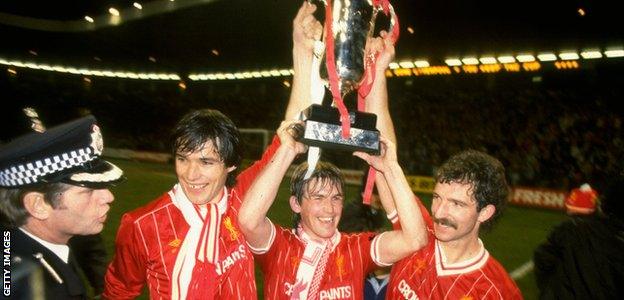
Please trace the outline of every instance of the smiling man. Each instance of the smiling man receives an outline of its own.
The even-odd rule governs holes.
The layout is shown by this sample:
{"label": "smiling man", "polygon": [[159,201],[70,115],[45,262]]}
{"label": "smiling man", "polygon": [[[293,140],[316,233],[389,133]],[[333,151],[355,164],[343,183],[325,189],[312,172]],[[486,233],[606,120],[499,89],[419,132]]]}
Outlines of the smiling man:
{"label": "smiling man", "polygon": [[260,160],[236,177],[236,170],[241,161],[241,147],[238,129],[230,119],[218,111],[209,109],[191,111],[181,119],[173,130],[171,138],[172,152],[175,158],[175,171],[179,181],[171,190],[144,206],[123,215],[117,236],[115,256],[105,276],[105,290],[103,296],[108,299],[130,299],[138,296],[146,282],[151,296],[165,299],[256,299],[256,289],[252,256],[245,244],[244,238],[238,229],[237,217],[242,198],[252,181],[279,144],[276,138]]}
{"label": "smiling man", "polygon": [[516,285],[501,265],[488,253],[479,237],[480,230],[490,227],[501,213],[507,201],[508,189],[503,166],[498,160],[482,152],[468,150],[453,156],[440,167],[436,174],[430,215],[421,209],[426,225],[426,230],[429,238],[426,246],[394,265],[390,277],[387,299],[521,299],[522,297]]}
{"label": "smiling man", "polygon": [[[382,139],[382,155],[375,157],[358,152],[353,153],[368,162],[377,171],[376,182],[383,205],[391,215],[401,215],[401,229],[382,233],[370,232],[351,234],[340,233],[337,228],[342,215],[344,199],[344,180],[339,169],[329,163],[319,162],[310,176],[306,178],[307,164],[301,164],[296,168],[291,177],[289,204],[296,217],[295,229],[286,228],[272,222],[266,217],[270,207],[276,199],[280,183],[297,155],[305,152],[305,147],[294,138],[301,123],[286,119],[276,131],[281,142],[273,157],[256,179],[245,196],[239,215],[239,225],[264,275],[264,299],[363,299],[365,276],[377,267],[388,266],[426,245],[426,232],[417,229],[424,228],[424,223],[418,212],[419,206],[396,159],[394,130],[389,115],[385,71],[394,56],[394,47],[390,36],[382,32],[381,37],[369,40],[369,49],[371,56],[378,55],[375,67],[375,80],[365,102],[368,110],[378,116],[377,126],[381,134],[391,139]],[[322,27],[313,15],[315,8],[304,3],[293,21],[293,63],[295,72],[293,86],[308,86],[308,92],[297,95],[296,99],[309,99],[309,72],[313,58],[312,45]]]}
{"label": "smiling man", "polygon": [[395,214],[404,217],[400,219],[402,229],[382,233],[368,232],[348,234],[339,232],[337,228],[342,214],[344,197],[344,180],[339,169],[329,163],[319,162],[310,177],[306,178],[307,164],[303,163],[294,170],[291,179],[289,204],[296,217],[294,229],[285,228],[271,222],[266,215],[276,196],[280,185],[280,179],[284,177],[293,159],[304,150],[304,146],[292,138],[291,123],[285,121],[277,131],[282,142],[275,155],[255,181],[246,195],[239,216],[241,229],[265,276],[264,299],[363,299],[365,276],[378,267],[387,267],[422,247],[426,244],[426,233],[418,229],[424,227],[423,219],[419,217],[419,206],[396,159],[396,149],[392,142],[382,138],[382,157],[374,157],[356,151],[356,155],[364,159],[382,174],[382,178],[388,184],[381,189],[388,188],[394,200]]}
{"label": "smiling man", "polygon": [[[73,253],[67,245],[69,239],[76,235],[92,235],[101,232],[114,197],[107,188],[123,180],[123,172],[112,164],[100,158],[103,148],[103,141],[94,117],[89,116],[46,130],[41,127],[35,132],[22,136],[3,146],[0,150],[0,208],[2,219],[8,222],[9,228],[4,231],[5,242],[9,238],[11,261],[16,269],[22,262],[34,261],[42,271],[42,286],[45,299],[87,299],[87,294],[77,269],[77,263]],[[16,281],[12,289],[14,299],[33,299],[37,294],[33,288],[39,286],[28,282]]]}

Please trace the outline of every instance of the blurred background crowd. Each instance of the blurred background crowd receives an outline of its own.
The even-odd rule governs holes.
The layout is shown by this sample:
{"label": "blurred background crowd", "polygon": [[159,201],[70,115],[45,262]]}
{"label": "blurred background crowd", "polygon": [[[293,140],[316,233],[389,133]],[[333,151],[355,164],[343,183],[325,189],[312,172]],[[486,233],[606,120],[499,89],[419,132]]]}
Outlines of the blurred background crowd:
{"label": "blurred background crowd", "polygon": [[[389,78],[390,107],[399,139],[400,160],[410,174],[429,176],[448,157],[462,149],[471,148],[487,151],[503,161],[512,185],[552,188],[567,190],[587,181],[599,181],[616,169],[616,164],[624,154],[622,124],[623,112],[619,103],[624,97],[623,75],[617,73],[618,62],[611,62],[607,67],[588,70],[560,71],[533,73],[457,75]],[[40,73],[24,71],[16,75],[6,73],[0,77],[0,85],[6,105],[15,107],[32,106],[40,110],[49,124],[59,123],[73,117],[90,112],[101,121],[108,147],[145,151],[167,152],[169,130],[181,115],[193,108],[206,107],[216,108],[232,118],[239,127],[274,130],[278,125],[290,91],[288,79],[256,79],[214,82],[188,82],[184,83],[93,78],[86,80],[77,76],[49,73],[42,77]],[[362,162],[341,153],[327,152],[327,157],[342,168],[359,169]],[[253,144],[250,156],[260,153],[262,145]],[[11,126],[9,116],[3,119]]]}

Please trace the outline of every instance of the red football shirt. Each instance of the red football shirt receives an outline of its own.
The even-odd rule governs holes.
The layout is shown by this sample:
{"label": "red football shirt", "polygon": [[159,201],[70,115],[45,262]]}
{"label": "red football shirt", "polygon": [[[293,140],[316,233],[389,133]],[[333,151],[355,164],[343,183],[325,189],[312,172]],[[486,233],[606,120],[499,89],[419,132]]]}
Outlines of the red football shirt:
{"label": "red football shirt", "polygon": [[421,212],[428,228],[428,237],[429,243],[423,248],[398,262],[393,266],[387,291],[386,299],[407,299],[411,300],[420,299],[522,299],[522,295],[515,283],[498,261],[491,257],[480,241],[481,248],[478,254],[474,257],[465,261],[451,264],[447,262],[443,249],[433,234],[431,217],[422,207]]}
{"label": "red football shirt", "polygon": [[[178,251],[189,229],[182,213],[173,203],[168,193],[146,205],[123,215],[117,235],[115,256],[108,268],[105,278],[105,290],[102,296],[107,299],[132,299],[139,295],[145,283],[147,283],[151,299],[171,299],[172,274]],[[218,283],[214,299],[257,299],[255,280],[253,257],[238,226],[237,217],[244,194],[260,171],[270,159],[279,145],[279,139],[275,138],[273,142],[261,159],[238,176],[236,185],[228,191],[227,208],[222,218],[219,234],[219,262],[213,265],[218,276]]]}
{"label": "red football shirt", "polygon": [[[364,281],[367,274],[373,270],[376,266],[372,256],[378,240],[373,233],[360,233],[358,234],[341,234],[339,242],[329,256],[323,278],[319,288],[319,300],[363,299]],[[256,253],[255,257],[264,274],[264,299],[290,299],[296,279],[299,262],[305,249],[305,244],[293,231],[274,225],[274,240],[269,242],[269,249],[260,254]]]}

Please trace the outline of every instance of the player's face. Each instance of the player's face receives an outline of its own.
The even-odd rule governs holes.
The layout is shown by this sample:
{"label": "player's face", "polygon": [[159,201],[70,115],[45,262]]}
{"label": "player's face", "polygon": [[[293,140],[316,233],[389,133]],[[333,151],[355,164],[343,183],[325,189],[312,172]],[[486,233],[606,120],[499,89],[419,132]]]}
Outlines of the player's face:
{"label": "player's face", "polygon": [[107,218],[107,214],[110,208],[110,203],[114,201],[114,197],[108,189],[99,189],[95,190],[90,188],[74,186],[70,186],[68,189],[62,192],[58,207],[50,211],[48,227],[58,230],[58,234],[64,237],[68,238],[74,235],[85,235],[96,234],[102,231],[105,222]]}
{"label": "player's face", "polygon": [[208,141],[200,149],[190,152],[184,153],[176,152],[175,166],[177,178],[185,194],[192,203],[199,205],[209,203],[217,203],[221,198],[222,194],[227,178],[229,172],[233,171],[235,167],[231,167],[227,168],[214,146],[212,141]]}
{"label": "player's face", "polygon": [[477,211],[477,203],[472,194],[470,184],[452,183],[437,183],[434,189],[431,209],[434,222],[434,230],[436,238],[442,242],[455,242],[468,241],[478,238],[479,220],[479,214]]}
{"label": "player's face", "polygon": [[343,205],[343,194],[340,186],[327,181],[313,179],[307,184],[312,188],[307,188],[304,193],[301,205],[293,208],[295,212],[299,212],[301,216],[301,224],[304,231],[314,239],[327,239],[332,237],[335,233],[341,216]]}

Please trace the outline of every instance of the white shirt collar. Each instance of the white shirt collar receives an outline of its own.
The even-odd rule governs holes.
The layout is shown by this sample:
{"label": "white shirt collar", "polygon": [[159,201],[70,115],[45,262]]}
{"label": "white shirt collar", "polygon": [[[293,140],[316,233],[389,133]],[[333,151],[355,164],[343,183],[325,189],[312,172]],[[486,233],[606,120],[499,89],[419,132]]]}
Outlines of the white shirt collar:
{"label": "white shirt collar", "polygon": [[61,244],[57,244],[51,243],[40,238],[32,234],[26,230],[22,227],[19,228],[19,229],[34,240],[36,241],[55,254],[62,260],[66,263],[68,263],[69,253],[69,248],[67,245]]}
{"label": "white shirt collar", "polygon": [[[320,243],[316,240],[315,240],[308,235],[302,227],[300,230],[295,230],[295,232],[300,239],[304,244],[306,244],[311,241],[315,243]],[[326,242],[331,242],[332,247],[331,251],[334,251],[340,241],[341,237],[341,233],[337,230],[336,230],[334,235],[328,240],[330,241],[323,241]]]}
{"label": "white shirt collar", "polygon": [[482,241],[478,238],[479,248],[476,255],[463,261],[448,264],[446,255],[442,246],[436,238],[435,243],[435,261],[438,275],[441,276],[453,275],[467,273],[481,268],[487,261],[489,257],[489,253],[484,247]]}

